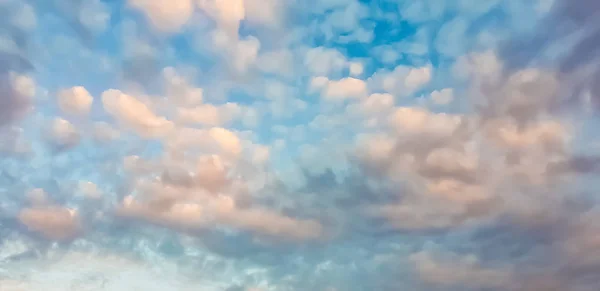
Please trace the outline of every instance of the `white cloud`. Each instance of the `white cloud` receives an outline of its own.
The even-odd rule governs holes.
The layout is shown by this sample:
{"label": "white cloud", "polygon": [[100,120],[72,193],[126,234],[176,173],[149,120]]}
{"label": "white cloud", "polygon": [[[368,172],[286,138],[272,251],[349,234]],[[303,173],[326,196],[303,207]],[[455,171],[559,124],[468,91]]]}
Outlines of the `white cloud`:
{"label": "white cloud", "polygon": [[218,22],[222,29],[226,30],[228,34],[233,33],[237,34],[240,21],[244,19],[246,12],[244,0],[197,0],[197,5]]}
{"label": "white cloud", "polygon": [[524,150],[529,149],[557,151],[564,149],[570,139],[570,131],[567,126],[555,120],[542,121],[523,128],[518,128],[518,126],[514,121],[503,119],[505,120],[492,120],[489,124],[486,131],[490,139],[500,146],[512,150]]}
{"label": "white cloud", "polygon": [[19,221],[27,227],[31,231],[36,232],[51,240],[66,240],[73,239],[81,233],[82,227],[80,224],[77,212],[71,209],[51,206],[52,207],[34,208],[26,208],[21,210],[18,216]]}
{"label": "white cloud", "polygon": [[327,48],[321,47],[315,47],[317,48],[312,48],[306,52],[304,60],[304,64],[308,69],[311,74],[315,76],[328,76],[341,72],[348,64],[346,57],[338,51],[334,49]]}
{"label": "white cloud", "polygon": [[93,102],[93,98],[90,94],[84,87],[80,86],[76,86],[69,89],[64,89],[58,92],[58,103],[59,107],[63,113],[71,114],[76,115],[81,115],[89,113]]}
{"label": "white cloud", "polygon": [[350,65],[350,74],[353,76],[357,77],[363,74],[364,71],[364,67],[362,63],[358,62],[352,62]]}
{"label": "white cloud", "polygon": [[210,39],[214,45],[213,49],[216,54],[222,57],[225,62],[231,70],[236,73],[241,74],[247,73],[251,67],[255,65],[258,58],[258,54],[261,46],[260,40],[253,36],[249,36],[239,39],[237,35],[233,36],[225,30],[218,28],[210,32]]}
{"label": "white cloud", "polygon": [[104,142],[111,141],[116,139],[120,137],[120,132],[111,125],[109,123],[103,122],[96,122],[93,126],[93,135],[96,140]]}
{"label": "white cloud", "polygon": [[445,89],[433,91],[431,94],[431,98],[434,104],[439,105],[446,105],[452,102],[454,98],[454,92],[452,88],[445,88]]}
{"label": "white cloud", "polygon": [[323,228],[318,222],[310,220],[298,220],[288,217],[263,209],[257,209],[247,210],[237,209],[232,205],[230,200],[222,200],[217,211],[219,221],[244,229],[255,231],[271,236],[294,240],[309,240],[316,239],[322,236]]}
{"label": "white cloud", "polygon": [[78,189],[81,194],[82,194],[86,197],[92,199],[97,199],[101,198],[103,193],[102,192],[98,187],[97,185],[89,181],[83,181],[83,180],[78,182]]}
{"label": "white cloud", "polygon": [[[257,206],[240,208],[237,201],[230,191],[237,189],[236,181],[228,176],[230,169],[217,155],[199,157],[197,169],[191,177],[195,181],[192,188],[178,188],[174,185],[162,184],[167,181],[153,183],[153,187],[145,188],[145,196],[152,199],[141,200],[128,195],[124,200],[119,211],[120,216],[141,219],[151,223],[168,227],[178,230],[199,230],[219,226],[247,231],[255,235],[285,240],[298,241],[312,240],[320,238],[323,234],[323,228],[319,222],[312,220],[305,220],[297,219],[283,215],[271,210]],[[210,195],[203,194],[197,189],[205,189]]]}
{"label": "white cloud", "polygon": [[234,55],[234,68],[239,72],[246,72],[250,66],[254,64],[258,56],[258,52],[260,48],[260,42],[257,38],[253,37],[248,37],[243,39],[238,42],[237,49]]}
{"label": "white cloud", "polygon": [[246,20],[251,23],[266,26],[273,28],[281,24],[286,13],[285,8],[287,1],[281,0],[244,0],[245,4]]}
{"label": "white cloud", "polygon": [[215,127],[210,129],[209,132],[210,136],[224,149],[229,152],[236,155],[240,153],[242,149],[239,137],[232,132],[226,129],[222,128]]}
{"label": "white cloud", "polygon": [[[405,79],[404,82],[405,87],[411,92],[418,89],[429,82],[432,77],[431,67],[423,67],[419,68],[411,69]],[[388,85],[390,84],[386,84],[386,86]]]}
{"label": "white cloud", "polygon": [[48,136],[53,144],[58,147],[63,148],[69,148],[75,146],[80,142],[81,138],[80,134],[73,124],[66,120],[61,118],[55,118],[48,129]]}
{"label": "white cloud", "polygon": [[363,99],[358,103],[349,105],[346,110],[349,114],[367,116],[373,116],[375,115],[386,116],[385,112],[393,109],[395,104],[394,96],[390,94],[384,93],[374,93]]}
{"label": "white cloud", "polygon": [[294,67],[295,65],[294,60],[296,56],[289,50],[281,49],[283,50],[268,51],[263,53],[259,55],[256,62],[259,69],[264,72],[274,74],[278,74],[286,77],[290,77],[294,72]]}
{"label": "white cloud", "polygon": [[427,66],[415,68],[399,65],[392,71],[381,70],[377,72],[368,80],[370,89],[373,91],[383,91],[398,96],[406,96],[411,94],[420,89],[431,81],[432,75],[432,70],[431,66]]}
{"label": "white cloud", "polygon": [[400,133],[414,135],[423,134],[437,136],[449,136],[455,131],[462,121],[462,117],[458,115],[451,115],[443,113],[438,114],[430,112],[422,108],[402,107],[397,109],[390,118],[391,125]]}
{"label": "white cloud", "polygon": [[262,146],[251,141],[245,132],[235,132],[224,128],[216,127],[208,129],[203,129],[182,127],[175,130],[164,140],[165,152],[176,156],[187,156],[189,162],[203,155],[218,155],[215,157],[228,163],[234,163],[240,159],[247,160],[252,160],[263,151]]}
{"label": "white cloud", "polygon": [[150,21],[150,23],[160,31],[172,33],[178,31],[188,22],[194,11],[194,6],[192,0],[128,0],[128,4],[132,7],[142,12]]}
{"label": "white cloud", "polygon": [[201,88],[192,87],[184,77],[179,75],[173,67],[168,67],[163,70],[162,74],[166,84],[166,93],[168,98],[173,101],[174,104],[182,106],[192,106],[200,104],[204,98],[204,90]]}
{"label": "white cloud", "polygon": [[174,124],[165,118],[157,116],[148,106],[139,100],[118,90],[110,89],[102,93],[102,100],[104,107],[107,112],[121,123],[134,131],[142,137],[154,138],[163,136],[173,129]]}
{"label": "white cloud", "polygon": [[245,110],[235,103],[228,103],[216,106],[209,104],[205,104],[189,108],[178,108],[178,119],[183,122],[188,123],[194,123],[212,126],[219,126],[224,125],[240,117]]}
{"label": "white cloud", "polygon": [[[464,52],[475,40],[481,43],[475,50],[497,47],[499,39],[516,34],[506,27],[520,20],[513,13],[537,14],[518,1],[485,0],[471,5],[465,0],[398,1],[389,5],[366,5],[364,1],[212,0],[170,1],[131,0],[109,7],[104,0],[27,2],[40,16],[33,27],[24,16],[21,24],[9,22],[19,15],[18,0],[0,0],[13,34],[2,36],[0,58],[7,68],[0,76],[0,151],[6,153],[0,160],[0,231],[2,237],[0,285],[31,290],[99,289],[202,290],[391,290],[403,283],[408,290],[555,289],[597,290],[586,285],[600,264],[593,252],[599,246],[595,195],[598,164],[595,149],[587,146],[593,138],[595,116],[579,114],[580,107],[561,106],[571,81],[581,82],[588,79],[550,71],[552,60],[542,69],[532,62],[522,71],[504,63],[505,52]],[[108,30],[122,31],[123,49],[81,45],[107,36]],[[412,35],[373,49],[374,28],[389,27],[381,36],[402,37],[407,21]],[[69,28],[64,18],[73,23],[75,38],[45,36],[42,27]],[[124,74],[83,62],[96,57],[115,64],[126,59]],[[57,92],[61,118],[51,120],[57,108],[44,96],[49,88],[71,88]],[[106,251],[116,247],[126,256],[137,256],[145,261],[109,260]],[[422,245],[427,240],[442,242],[451,253],[436,252]],[[504,17],[474,20],[496,6]],[[27,61],[34,65],[36,81],[23,74]],[[58,59],[42,49],[57,40]],[[62,256],[76,249],[103,256]],[[68,81],[87,85],[91,75],[94,88],[73,87]],[[120,77],[134,77],[137,84],[121,83]],[[25,247],[11,251],[11,242],[24,242]],[[200,284],[178,276],[188,271]],[[186,43],[191,40],[197,51],[188,51]],[[549,287],[528,284],[548,280]],[[72,56],[73,47],[85,56]],[[69,152],[55,150],[76,145]],[[107,91],[92,97],[98,88]],[[144,264],[160,270],[152,273]]]}
{"label": "white cloud", "polygon": [[15,91],[23,98],[31,98],[35,96],[36,92],[36,85],[34,80],[28,76],[11,73],[10,77]]}
{"label": "white cloud", "polygon": [[321,93],[323,98],[327,100],[342,100],[346,99],[359,98],[365,96],[367,93],[367,85],[365,81],[355,78],[349,77],[338,80],[328,80],[325,78],[315,78],[311,81],[311,85],[312,89],[321,89]]}

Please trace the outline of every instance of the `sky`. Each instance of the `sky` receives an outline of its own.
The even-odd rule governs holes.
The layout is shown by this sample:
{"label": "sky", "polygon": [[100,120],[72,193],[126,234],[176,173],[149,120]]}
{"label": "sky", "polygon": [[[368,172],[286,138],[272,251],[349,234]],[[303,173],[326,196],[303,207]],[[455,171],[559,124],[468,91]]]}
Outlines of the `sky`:
{"label": "sky", "polygon": [[283,291],[302,290],[329,291],[389,290],[448,291],[597,291],[600,284],[600,185],[596,178],[600,171],[600,63],[600,2],[592,0],[380,0],[0,0],[0,291],[67,290]]}

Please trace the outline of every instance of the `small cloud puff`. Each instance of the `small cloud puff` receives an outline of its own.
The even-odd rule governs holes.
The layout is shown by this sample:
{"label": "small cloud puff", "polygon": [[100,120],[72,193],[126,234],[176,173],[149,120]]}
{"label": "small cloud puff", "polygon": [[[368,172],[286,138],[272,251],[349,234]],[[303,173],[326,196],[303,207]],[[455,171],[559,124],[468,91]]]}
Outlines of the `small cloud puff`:
{"label": "small cloud puff", "polygon": [[62,149],[67,149],[75,146],[80,143],[81,135],[72,123],[64,119],[60,118],[55,118],[48,129],[47,134],[51,143],[55,146]]}
{"label": "small cloud puff", "polygon": [[71,209],[53,206],[49,206],[45,207],[23,208],[18,215],[18,220],[23,224],[31,231],[35,232],[49,239],[61,241],[73,239],[74,238],[81,234],[82,228],[76,211]]}
{"label": "small cloud puff", "polygon": [[357,98],[360,98],[368,94],[366,81],[350,77],[337,80],[330,80],[325,77],[317,77],[312,79],[310,86],[311,90],[316,91],[320,91],[322,96],[325,100],[334,101]]}
{"label": "small cloud puff", "polygon": [[93,102],[93,98],[90,94],[84,87],[80,86],[76,86],[69,89],[64,89],[58,92],[58,103],[60,110],[64,113],[75,115],[83,115],[89,113]]}

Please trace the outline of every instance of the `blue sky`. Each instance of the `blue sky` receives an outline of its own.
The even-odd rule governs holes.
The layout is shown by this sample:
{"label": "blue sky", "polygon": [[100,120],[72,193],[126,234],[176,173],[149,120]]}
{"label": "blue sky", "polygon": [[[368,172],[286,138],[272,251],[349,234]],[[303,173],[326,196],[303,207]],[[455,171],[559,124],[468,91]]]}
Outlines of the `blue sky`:
{"label": "blue sky", "polygon": [[302,1],[286,0],[72,0],[30,1],[0,0],[0,281],[0,290],[66,290],[75,284],[96,290],[224,290],[229,291],[312,290],[332,291],[384,290],[589,291],[600,285],[598,185],[594,178],[599,170],[597,53],[599,24],[593,16],[600,8],[592,0],[483,0],[371,1],[349,0]]}

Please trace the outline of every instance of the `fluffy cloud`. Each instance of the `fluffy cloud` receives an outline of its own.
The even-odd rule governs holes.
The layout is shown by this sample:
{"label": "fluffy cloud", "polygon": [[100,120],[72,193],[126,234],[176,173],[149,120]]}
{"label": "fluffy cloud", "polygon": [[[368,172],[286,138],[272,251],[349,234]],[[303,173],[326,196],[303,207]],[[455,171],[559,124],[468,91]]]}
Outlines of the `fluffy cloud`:
{"label": "fluffy cloud", "polygon": [[162,0],[158,1],[142,0],[129,0],[128,4],[132,7],[142,12],[148,19],[152,25],[161,31],[168,32],[176,32],[184,26],[192,15],[194,10],[194,4],[192,0],[178,0],[174,1]]}
{"label": "fluffy cloud", "polygon": [[323,97],[327,100],[341,100],[349,98],[359,98],[367,94],[367,85],[365,81],[351,77],[338,80],[329,80],[324,77],[318,77],[311,80],[311,86],[313,90],[320,90]]}
{"label": "fluffy cloud", "polygon": [[214,126],[224,125],[240,117],[243,110],[240,106],[234,103],[229,103],[217,106],[209,104],[205,104],[188,108],[180,108],[178,111],[178,119],[183,122]]}
{"label": "fluffy cloud", "polygon": [[395,111],[390,118],[390,122],[395,129],[401,134],[418,135],[430,135],[438,137],[447,137],[453,134],[453,133],[461,123],[463,118],[459,115],[453,115],[442,113],[434,113],[422,108],[402,107],[395,110]]}
{"label": "fluffy cloud", "polygon": [[173,67],[169,67],[164,69],[163,70],[163,76],[165,80],[166,86],[166,93],[169,98],[176,104],[182,106],[193,106],[198,104],[203,101],[204,91],[202,88],[196,88],[192,87],[184,77],[179,75]]}
{"label": "fluffy cloud", "polygon": [[52,122],[49,128],[47,133],[51,142],[56,146],[60,148],[69,148],[75,146],[80,142],[81,136],[80,134],[73,124],[66,120],[61,118],[55,118]]}
{"label": "fluffy cloud", "polygon": [[[180,170],[178,173],[167,170],[160,181],[140,184],[140,190],[144,191],[144,196],[139,198],[128,196],[124,199],[119,212],[121,216],[141,219],[156,224],[194,233],[215,225],[220,225],[284,240],[300,241],[317,239],[322,235],[323,229],[320,223],[316,221],[295,219],[264,208],[259,208],[255,206],[251,208],[242,207],[237,200],[246,188],[236,180],[230,177],[229,173],[234,170],[231,164],[217,156],[211,156],[200,156],[197,161],[196,169],[188,172]],[[230,146],[231,142],[223,138],[222,142]]]}
{"label": "fluffy cloud", "polygon": [[79,181],[78,186],[79,190],[85,197],[93,199],[98,199],[102,197],[102,193],[100,189],[99,190],[97,185],[89,181]]}
{"label": "fluffy cloud", "polygon": [[230,33],[237,33],[239,26],[240,21],[245,18],[245,5],[244,0],[232,0],[220,1],[202,0],[198,1],[198,5],[204,10],[221,25],[224,29]]}
{"label": "fluffy cloud", "polygon": [[311,73],[316,76],[328,76],[331,74],[339,73],[342,70],[347,66],[347,61],[344,55],[343,55],[338,51],[334,49],[329,49],[322,47],[316,47],[318,48],[313,48],[306,52],[304,59],[304,63]]}
{"label": "fluffy cloud", "polygon": [[383,93],[374,93],[365,98],[361,99],[359,103],[349,105],[346,110],[350,114],[354,114],[366,116],[376,116],[380,114],[385,115],[386,111],[388,111],[394,107],[395,102],[394,98],[391,94]]}
{"label": "fluffy cloud", "polygon": [[36,93],[34,80],[26,76],[17,74],[13,72],[4,72],[0,78],[0,93],[4,96],[0,101],[0,106],[2,109],[2,113],[0,119],[0,124],[5,124],[21,118],[32,109],[33,101],[32,99]]}
{"label": "fluffy cloud", "polygon": [[19,221],[26,226],[29,230],[37,233],[51,240],[59,240],[59,241],[72,239],[81,233],[82,229],[78,217],[77,212],[71,209],[51,206],[53,207],[33,208],[28,208],[21,210],[18,216]]}
{"label": "fluffy cloud", "polygon": [[398,66],[392,71],[382,70],[374,74],[368,81],[371,89],[375,91],[381,91],[392,94],[396,96],[406,96],[411,94],[420,89],[425,85],[429,83],[432,77],[432,68],[428,67],[412,68],[404,66]]}
{"label": "fluffy cloud", "polygon": [[444,88],[446,89],[438,90],[440,91],[437,90],[431,93],[431,98],[434,103],[438,105],[446,105],[452,102],[454,98],[454,93],[453,89],[449,88]]}
{"label": "fluffy cloud", "polygon": [[201,150],[208,152],[236,156],[240,154],[242,150],[242,142],[237,134],[224,128],[216,127],[208,129],[200,129],[184,127],[176,130],[166,139],[165,143],[169,149],[176,151]]}
{"label": "fluffy cloud", "polygon": [[87,90],[84,87],[78,86],[69,89],[65,89],[58,92],[58,104],[60,109],[65,113],[78,115],[85,114],[89,113],[93,102],[93,98]]}
{"label": "fluffy cloud", "polygon": [[106,90],[102,95],[102,102],[105,110],[118,121],[141,136],[146,137],[158,137],[163,136],[173,129],[174,125],[172,121],[157,115],[145,104],[139,100],[118,90]]}

